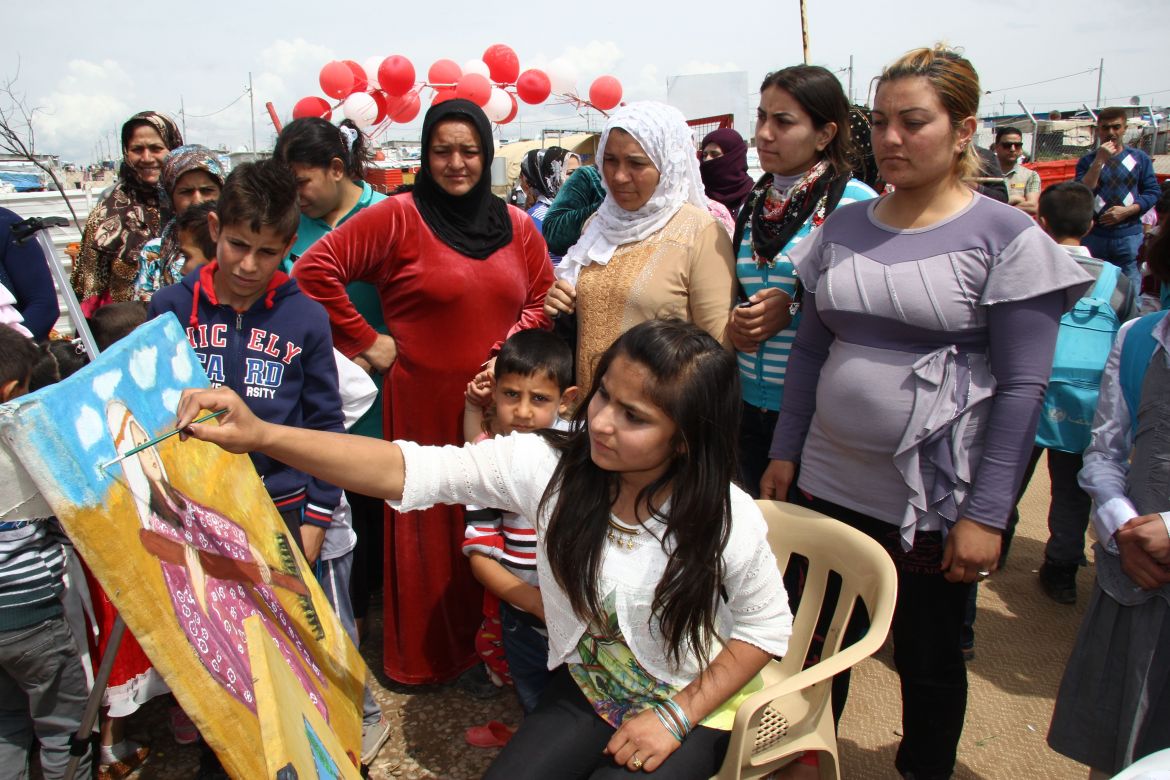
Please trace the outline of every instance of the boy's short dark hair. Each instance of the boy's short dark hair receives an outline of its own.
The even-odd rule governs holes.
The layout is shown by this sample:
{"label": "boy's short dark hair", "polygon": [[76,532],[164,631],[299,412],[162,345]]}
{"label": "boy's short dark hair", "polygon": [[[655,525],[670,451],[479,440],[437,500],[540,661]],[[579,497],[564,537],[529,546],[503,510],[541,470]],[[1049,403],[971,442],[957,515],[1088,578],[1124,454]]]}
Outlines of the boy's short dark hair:
{"label": "boy's short dark hair", "polygon": [[571,348],[560,338],[549,331],[538,329],[518,331],[505,341],[497,357],[494,370],[496,378],[511,374],[528,377],[543,371],[555,382],[562,393],[573,384],[573,357]]}
{"label": "boy's short dark hair", "polygon": [[1113,106],[1102,109],[1097,113],[1097,123],[1098,125],[1111,121],[1119,119],[1124,122],[1128,122],[1128,113],[1126,108]]}
{"label": "boy's short dark hair", "polygon": [[273,228],[283,240],[291,239],[297,232],[300,216],[296,179],[290,168],[281,161],[271,159],[238,165],[226,179],[218,201],[217,214],[221,226],[245,225],[258,234],[264,226]]}
{"label": "boy's short dark hair", "polygon": [[6,325],[0,325],[0,387],[14,380],[19,384],[23,384],[30,379],[34,369],[44,356],[44,351],[32,340],[13,328]]}
{"label": "boy's short dark hair", "polygon": [[1007,126],[996,129],[995,136],[995,143],[998,144],[1005,135],[1019,135],[1022,139],[1023,133],[1019,128],[1012,126]]}
{"label": "boy's short dark hair", "polygon": [[212,239],[207,216],[217,210],[217,201],[212,200],[199,203],[190,207],[176,217],[175,234],[190,232],[206,259],[210,260],[216,256],[216,242]]}
{"label": "boy's short dark hair", "polygon": [[1044,218],[1049,232],[1056,239],[1074,238],[1079,239],[1092,227],[1094,199],[1093,192],[1084,184],[1074,181],[1066,181],[1046,187],[1039,198],[1038,215]]}
{"label": "boy's short dark hair", "polygon": [[103,352],[116,342],[130,333],[145,321],[147,316],[147,303],[143,301],[129,301],[108,304],[97,309],[87,320],[98,349]]}

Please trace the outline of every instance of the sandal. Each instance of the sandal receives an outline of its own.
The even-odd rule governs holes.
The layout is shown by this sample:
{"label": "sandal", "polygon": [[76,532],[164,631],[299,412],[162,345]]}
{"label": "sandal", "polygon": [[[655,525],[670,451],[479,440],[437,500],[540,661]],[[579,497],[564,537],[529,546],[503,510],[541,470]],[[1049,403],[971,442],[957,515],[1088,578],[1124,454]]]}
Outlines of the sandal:
{"label": "sandal", "polygon": [[136,770],[143,765],[150,753],[150,748],[144,745],[139,745],[135,750],[121,759],[108,764],[100,764],[97,773],[98,780],[123,780]]}

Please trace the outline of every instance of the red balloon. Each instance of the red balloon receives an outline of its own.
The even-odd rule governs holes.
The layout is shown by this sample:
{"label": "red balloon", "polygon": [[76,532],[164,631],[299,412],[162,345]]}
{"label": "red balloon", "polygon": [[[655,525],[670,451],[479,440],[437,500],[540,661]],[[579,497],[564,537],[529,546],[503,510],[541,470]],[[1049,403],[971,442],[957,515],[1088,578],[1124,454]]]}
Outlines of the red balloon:
{"label": "red balloon", "polygon": [[432,106],[455,98],[456,96],[456,91],[455,87],[442,87],[437,89],[432,99]]}
{"label": "red balloon", "polygon": [[508,115],[497,124],[508,124],[515,118],[518,112],[518,104],[515,96],[510,93],[508,93],[509,98],[511,99],[512,107]]}
{"label": "red balloon", "polygon": [[459,65],[453,61],[448,59],[440,59],[432,64],[428,72],[428,82],[434,84],[453,85],[457,83],[462,75],[462,71]]}
{"label": "red balloon", "polygon": [[414,87],[416,74],[413,64],[406,57],[399,55],[391,55],[382,62],[378,70],[378,80],[381,87],[388,95],[395,97],[403,96]]}
{"label": "red balloon", "polygon": [[515,82],[520,72],[519,60],[514,50],[505,44],[495,44],[486,49],[482,58],[483,62],[488,65],[491,78],[494,82],[510,84]]}
{"label": "red balloon", "polygon": [[292,113],[293,119],[298,119],[310,117],[319,117],[328,120],[331,118],[331,111],[330,104],[323,98],[316,96],[311,96],[300,99],[294,106]]}
{"label": "red balloon", "polygon": [[542,71],[538,69],[530,69],[519,75],[516,84],[516,90],[520,99],[529,104],[540,104],[548,98],[551,92],[551,82],[548,76]]}
{"label": "red balloon", "polygon": [[388,116],[388,105],[391,98],[383,91],[374,89],[369,93],[374,100],[378,110],[376,117],[373,123],[375,125],[385,120]]}
{"label": "red balloon", "polygon": [[350,94],[357,92],[365,92],[369,87],[368,78],[363,66],[356,62],[351,60],[343,60],[344,64],[349,68],[353,75],[354,79]]}
{"label": "red balloon", "polygon": [[462,76],[457,83],[455,91],[456,97],[466,99],[481,107],[486,105],[491,94],[491,83],[486,77],[475,73],[470,73]]}
{"label": "red balloon", "polygon": [[353,93],[354,79],[354,74],[348,65],[340,61],[332,61],[323,67],[319,76],[319,81],[322,91],[329,96],[340,99],[344,98]]}
{"label": "red balloon", "polygon": [[589,90],[590,103],[599,110],[606,111],[615,107],[620,103],[622,95],[622,88],[620,82],[614,77],[607,75],[603,75],[594,80]]}
{"label": "red balloon", "polygon": [[[417,91],[412,91],[398,98],[392,98],[388,108],[388,112],[392,120],[399,123],[407,123],[417,117],[421,107],[421,102]],[[436,102],[441,102],[436,94]]]}

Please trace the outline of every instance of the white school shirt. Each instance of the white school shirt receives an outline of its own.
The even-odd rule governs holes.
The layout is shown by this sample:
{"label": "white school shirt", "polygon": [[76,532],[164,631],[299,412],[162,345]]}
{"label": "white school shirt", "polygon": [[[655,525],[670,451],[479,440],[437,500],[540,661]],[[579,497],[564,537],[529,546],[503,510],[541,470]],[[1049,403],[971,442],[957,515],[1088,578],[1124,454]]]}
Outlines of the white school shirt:
{"label": "white school shirt", "polygon": [[[1084,455],[1083,467],[1078,476],[1078,483],[1093,500],[1092,522],[1099,539],[1110,553],[1119,554],[1113,534],[1139,513],[1125,492],[1133,443],[1133,426],[1129,408],[1122,392],[1120,380],[1120,355],[1127,334],[1137,320],[1131,320],[1121,326],[1108,358],[1102,379],[1098,404],[1094,419],[1091,442]],[[1157,324],[1152,335],[1165,351],[1170,355],[1170,315]],[[1170,535],[1170,511],[1162,511],[1161,517]]]}

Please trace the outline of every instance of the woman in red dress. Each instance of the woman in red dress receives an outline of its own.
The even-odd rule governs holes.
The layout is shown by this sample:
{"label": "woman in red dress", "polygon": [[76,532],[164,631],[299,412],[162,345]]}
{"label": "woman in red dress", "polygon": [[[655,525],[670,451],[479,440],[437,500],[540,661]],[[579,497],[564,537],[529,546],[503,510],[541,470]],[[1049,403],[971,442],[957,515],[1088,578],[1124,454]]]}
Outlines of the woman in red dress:
{"label": "woman in red dress", "polygon": [[[551,326],[542,309],[544,293],[554,282],[546,244],[526,214],[490,193],[490,174],[493,146],[490,124],[478,105],[458,98],[432,106],[424,120],[422,165],[412,192],[394,196],[359,213],[313,245],[297,262],[293,274],[303,290],[329,310],[335,346],[349,357],[361,356],[385,375],[383,428],[385,439],[407,439],[427,444],[460,444],[464,387],[509,334],[520,329]],[[482,618],[482,594],[460,550],[464,531],[462,507],[437,507],[414,513],[387,512],[384,622],[386,675],[401,683],[424,684],[449,680],[478,662],[473,640]],[[389,335],[378,335],[352,307],[344,287],[355,280],[377,286]]]}

